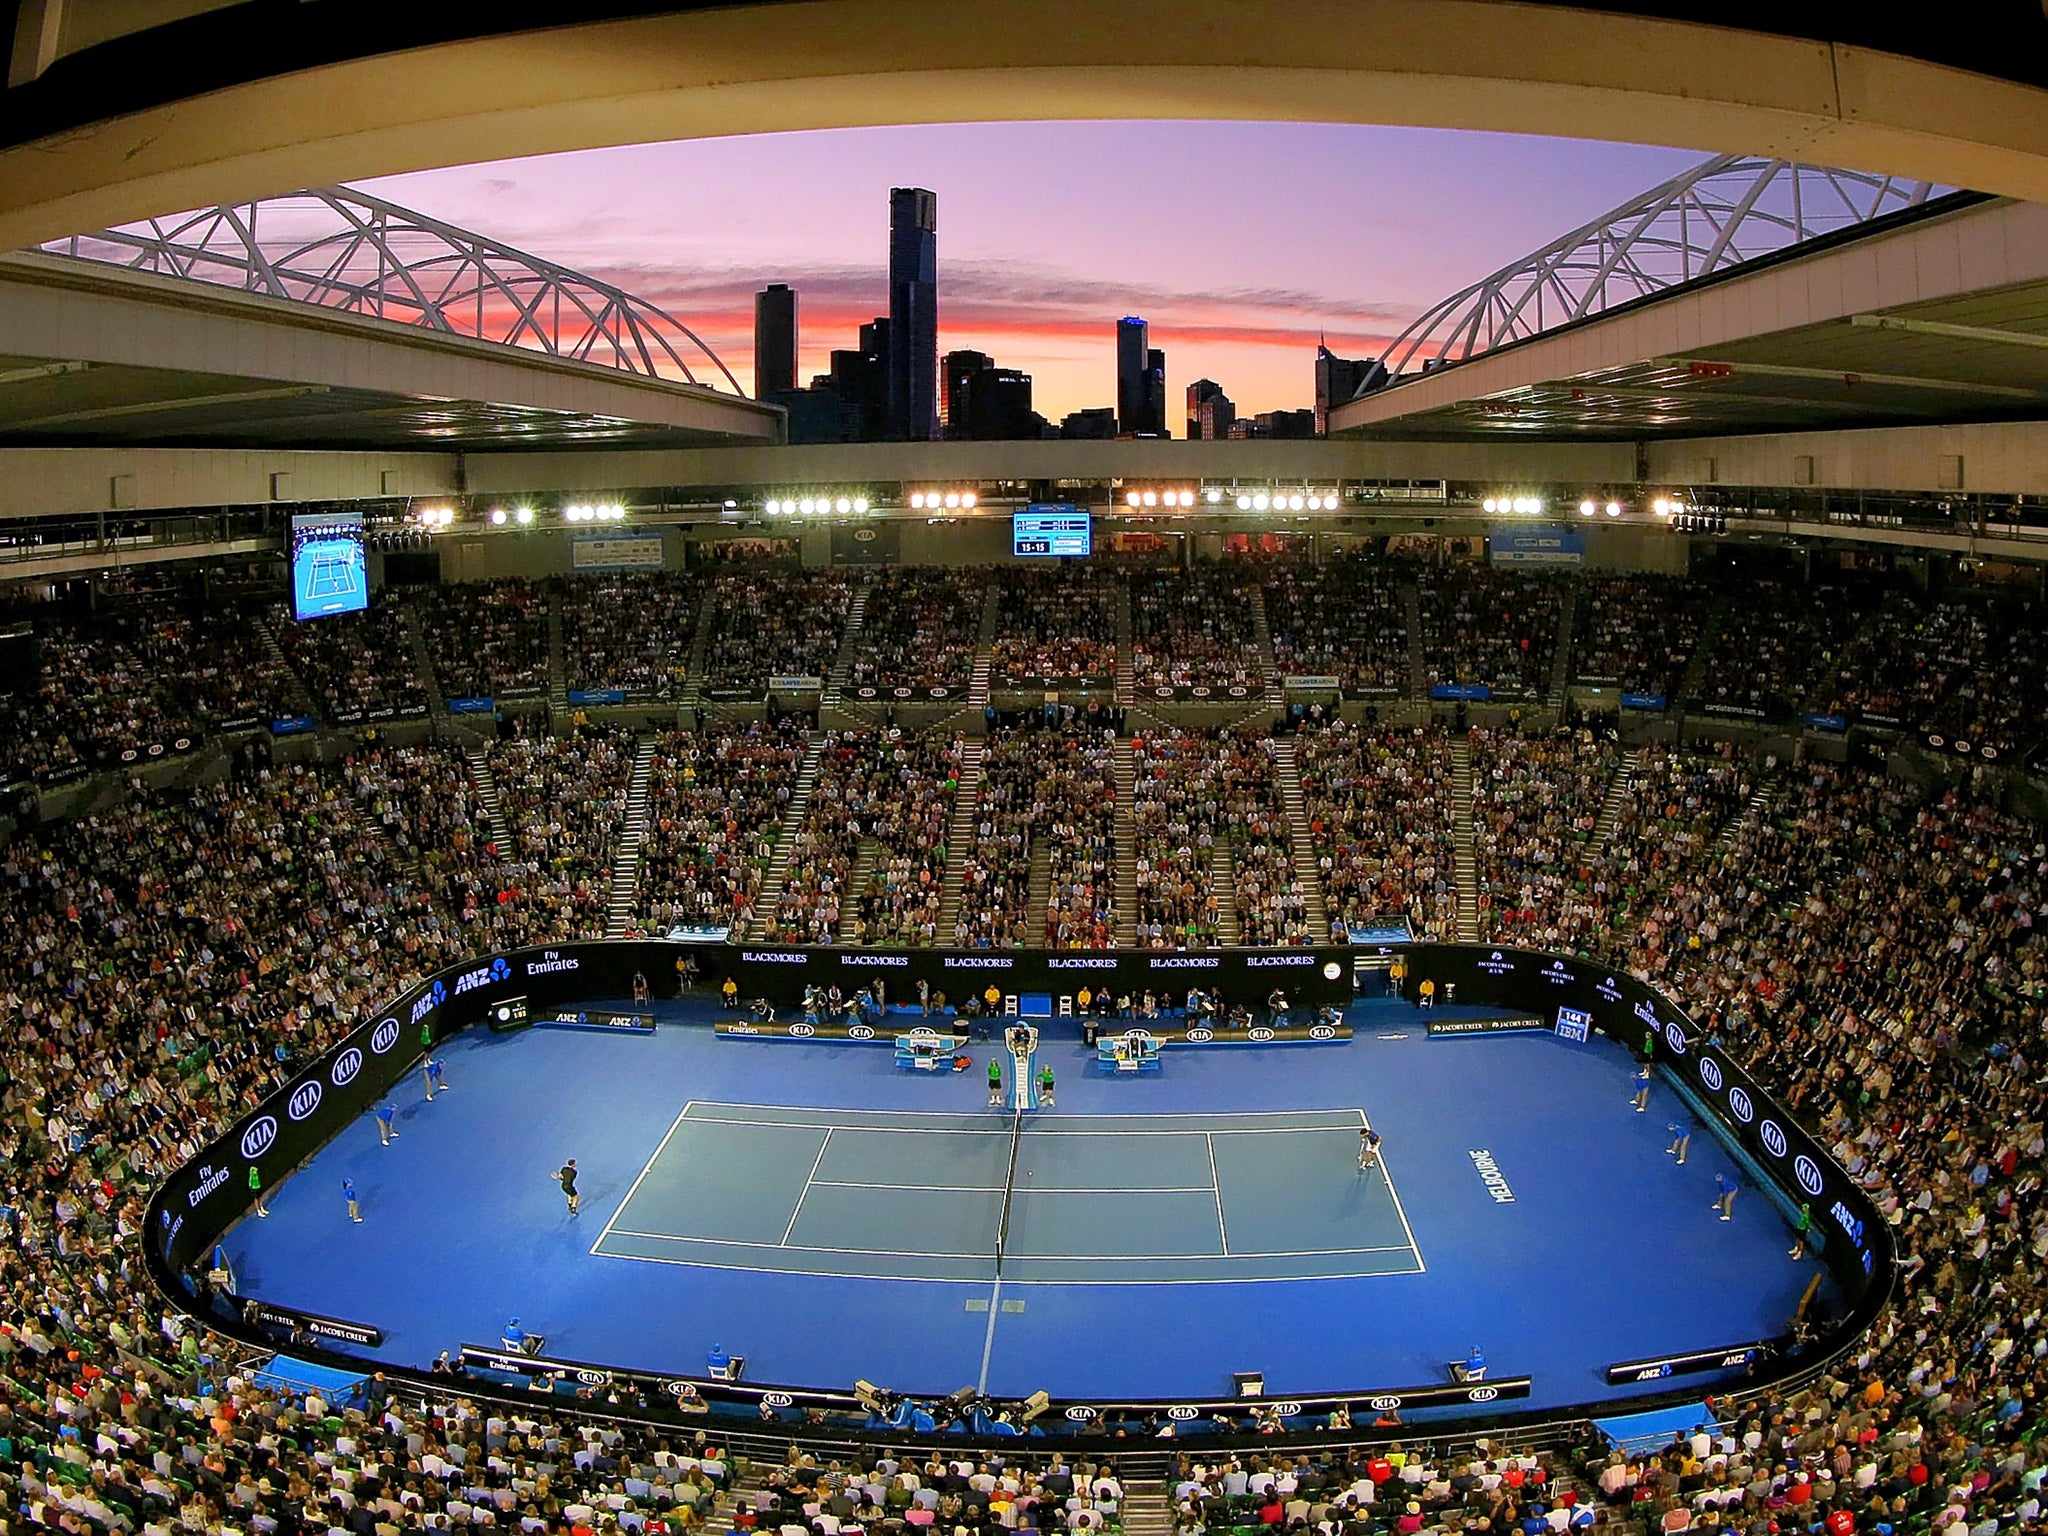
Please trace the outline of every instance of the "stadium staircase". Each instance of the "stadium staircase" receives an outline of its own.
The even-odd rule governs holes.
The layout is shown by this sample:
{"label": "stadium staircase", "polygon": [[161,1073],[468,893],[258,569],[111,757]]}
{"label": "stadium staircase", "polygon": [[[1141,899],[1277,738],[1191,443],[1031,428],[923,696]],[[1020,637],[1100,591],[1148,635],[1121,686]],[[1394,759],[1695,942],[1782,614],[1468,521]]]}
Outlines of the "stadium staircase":
{"label": "stadium staircase", "polygon": [[1757,785],[1741,811],[1730,819],[1717,838],[1712,850],[1717,857],[1731,850],[1737,838],[1745,828],[1761,825],[1768,820],[1776,791],[1776,785],[1772,779],[1762,776],[1759,764],[1760,777]]}
{"label": "stadium staircase", "polygon": [[510,859],[513,855],[509,827],[505,819],[497,786],[485,752],[478,745],[463,748],[474,781],[477,786],[479,799],[489,820],[488,843],[493,844],[500,858]]}
{"label": "stadium staircase", "polygon": [[1136,875],[1137,841],[1135,830],[1135,767],[1129,737],[1115,738],[1112,753],[1112,773],[1117,795],[1114,818],[1116,858],[1115,915],[1118,944],[1126,947],[1135,946],[1139,913]]}
{"label": "stadium staircase", "polygon": [[1025,944],[1051,943],[1046,936],[1049,927],[1052,890],[1052,860],[1041,831],[1035,827],[1030,831],[1026,849],[1028,861]]}
{"label": "stadium staircase", "polygon": [[960,741],[955,800],[945,851],[945,868],[938,922],[940,944],[949,943],[959,914],[963,890],[965,866],[974,849],[978,815],[978,800],[983,778],[985,748],[982,740],[971,738]]}
{"label": "stadium staircase", "polygon": [[1277,663],[1263,583],[1254,583],[1248,590],[1249,602],[1253,620],[1257,658],[1265,676],[1265,698],[1268,706],[1283,711],[1285,706],[1285,688]]}
{"label": "stadium staircase", "polygon": [[550,715],[565,721],[568,717],[568,708],[565,634],[562,613],[562,594],[558,591],[550,591],[547,618],[548,656],[548,694]]}
{"label": "stadium staircase", "polygon": [[1273,742],[1274,765],[1283,807],[1288,817],[1293,871],[1304,890],[1306,918],[1319,943],[1328,930],[1328,919],[1305,802],[1305,793],[1300,772],[1296,738],[1285,738]]}
{"label": "stadium staircase", "polygon": [[707,581],[702,589],[703,599],[699,607],[685,669],[685,678],[677,699],[679,713],[699,707],[702,702],[702,681],[714,626],[715,584]]}
{"label": "stadium staircase", "polygon": [[1217,942],[1224,946],[1237,946],[1243,941],[1235,906],[1235,869],[1228,837],[1219,837],[1213,845],[1209,870],[1211,887],[1217,897]]}
{"label": "stadium staircase", "polygon": [[1606,791],[1599,816],[1589,839],[1595,848],[1605,848],[1614,835],[1621,813],[1635,792],[1636,781],[1641,773],[1646,749],[1639,747],[1628,754],[1617,770]]}
{"label": "stadium staircase", "polygon": [[655,744],[651,735],[637,738],[631,777],[627,792],[625,821],[614,858],[608,897],[605,936],[609,939],[626,937],[632,923],[641,856],[649,824],[651,775]]}
{"label": "stadium staircase", "polygon": [[1119,1510],[1123,1536],[1173,1536],[1174,1526],[1169,1488],[1165,1478],[1142,1478],[1126,1476],[1121,1479],[1124,1495]]}
{"label": "stadium staircase", "polygon": [[858,920],[861,901],[870,881],[883,861],[887,850],[876,838],[863,837],[858,840],[854,859],[840,893],[841,912],[839,934],[841,942],[850,942],[854,927]]}
{"label": "stadium staircase", "polygon": [[1135,702],[1135,683],[1132,612],[1128,586],[1119,580],[1114,586],[1117,658],[1117,673],[1115,685],[1115,701],[1119,706],[1128,707]]}
{"label": "stadium staircase", "polygon": [[286,656],[270,623],[262,616],[252,615],[250,621],[265,657],[280,670],[287,682],[288,695],[293,708],[299,714],[315,716],[320,714],[308,687]]}
{"label": "stadium staircase", "polygon": [[712,1503],[701,1524],[697,1528],[698,1536],[731,1536],[736,1529],[735,1516],[740,1508],[755,1508],[757,1496],[766,1489],[762,1474],[758,1467],[769,1463],[746,1462],[743,1471],[741,1460],[735,1459],[735,1479]]}
{"label": "stadium staircase", "polygon": [[806,753],[778,830],[773,853],[745,936],[756,941],[764,939],[766,925],[776,910],[788,875],[791,856],[798,832],[804,822],[809,803],[820,776],[825,733],[816,731],[809,733]]}
{"label": "stadium staircase", "polygon": [[1719,636],[1725,609],[1725,598],[1712,603],[1702,621],[1698,639],[1677,687],[1675,697],[1669,702],[1675,707],[1680,700],[1690,701],[1698,698],[1704,680],[1709,655]]}
{"label": "stadium staircase", "polygon": [[977,647],[967,702],[979,710],[989,703],[994,644],[1000,620],[1001,604],[999,584],[991,582],[985,597],[977,634]]}
{"label": "stadium staircase", "polygon": [[835,708],[840,706],[852,662],[858,654],[866,607],[873,588],[871,577],[852,594],[841,642],[830,663],[821,698],[821,706]]}
{"label": "stadium staircase", "polygon": [[1473,814],[1473,776],[1469,738],[1455,736],[1449,745],[1453,771],[1453,837],[1456,865],[1455,878],[1458,900],[1457,933],[1461,943],[1478,943],[1480,938],[1475,832]]}
{"label": "stadium staircase", "polygon": [[1572,679],[1572,661],[1577,605],[1577,593],[1575,588],[1567,586],[1564,591],[1547,701],[1554,707],[1561,707]]}
{"label": "stadium staircase", "polygon": [[1422,613],[1419,589],[1415,583],[1402,583],[1399,588],[1408,640],[1409,697],[1426,703],[1429,698],[1429,684],[1423,633]]}
{"label": "stadium staircase", "polygon": [[399,611],[412,654],[416,673],[429,699],[435,721],[446,720],[446,698],[441,689],[438,676],[417,609],[410,603],[399,604]]}

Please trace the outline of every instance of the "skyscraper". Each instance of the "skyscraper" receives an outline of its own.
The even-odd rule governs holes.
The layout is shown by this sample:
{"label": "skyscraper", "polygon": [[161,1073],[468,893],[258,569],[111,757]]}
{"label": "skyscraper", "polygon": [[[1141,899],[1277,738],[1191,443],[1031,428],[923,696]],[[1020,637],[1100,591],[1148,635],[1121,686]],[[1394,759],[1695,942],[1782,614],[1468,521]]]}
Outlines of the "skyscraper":
{"label": "skyscraper", "polygon": [[757,293],[754,340],[755,395],[757,399],[766,399],[775,393],[791,391],[796,388],[798,349],[797,293],[786,284],[776,283]]}
{"label": "skyscraper", "polygon": [[1126,317],[1119,320],[1117,328],[1117,412],[1119,433],[1126,436],[1156,433],[1158,427],[1149,417],[1150,392],[1147,377],[1149,330],[1146,320],[1138,317]]}
{"label": "skyscraper", "polygon": [[993,366],[993,360],[987,355],[974,350],[961,349],[947,352],[942,361],[943,385],[940,396],[941,423],[949,437],[966,437],[966,383],[971,376]]}
{"label": "skyscraper", "polygon": [[1201,379],[1187,387],[1187,437],[1191,440],[1220,440],[1228,438],[1230,425],[1235,419],[1235,408],[1220,385],[1211,380]]}
{"label": "skyscraper", "polygon": [[1327,436],[1329,409],[1351,400],[1366,383],[1377,389],[1386,382],[1386,369],[1376,361],[1355,360],[1339,357],[1319,342],[1315,365],[1315,429],[1318,436]]}
{"label": "skyscraper", "polygon": [[1170,437],[1166,405],[1165,355],[1162,349],[1149,348],[1146,357],[1146,410],[1151,432],[1161,437]]}
{"label": "skyscraper", "polygon": [[938,437],[936,285],[936,194],[924,189],[896,188],[890,192],[890,306],[887,435],[896,440],[929,440]]}

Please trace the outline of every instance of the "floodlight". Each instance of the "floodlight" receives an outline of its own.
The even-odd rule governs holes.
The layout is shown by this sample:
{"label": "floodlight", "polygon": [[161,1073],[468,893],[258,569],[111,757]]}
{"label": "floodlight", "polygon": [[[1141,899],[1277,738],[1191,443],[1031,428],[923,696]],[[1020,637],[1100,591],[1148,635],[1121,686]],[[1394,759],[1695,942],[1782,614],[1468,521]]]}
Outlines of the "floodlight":
{"label": "floodlight", "polygon": [[515,518],[520,525],[529,525],[533,523],[535,514],[530,507],[522,507],[516,510]]}
{"label": "floodlight", "polygon": [[502,509],[493,509],[489,515],[492,525],[503,526],[507,520],[507,513]]}
{"label": "floodlight", "polygon": [[1618,501],[1610,501],[1606,504],[1605,511],[1608,517],[1619,517],[1623,508]]}
{"label": "floodlight", "polygon": [[841,496],[834,502],[834,510],[838,513],[844,515],[852,510],[852,503],[850,498]]}
{"label": "floodlight", "polygon": [[1245,494],[1239,494],[1236,498],[1236,508],[1241,511],[1250,510],[1252,506],[1252,498]]}
{"label": "floodlight", "polygon": [[864,513],[869,510],[870,504],[868,497],[862,496],[853,499],[853,510],[857,513]]}
{"label": "floodlight", "polygon": [[1211,488],[1205,492],[1206,501],[1212,505],[1220,503],[1223,498],[1223,494],[1219,489]]}
{"label": "floodlight", "polygon": [[962,492],[961,501],[962,508],[972,509],[977,504],[977,494],[972,491]]}

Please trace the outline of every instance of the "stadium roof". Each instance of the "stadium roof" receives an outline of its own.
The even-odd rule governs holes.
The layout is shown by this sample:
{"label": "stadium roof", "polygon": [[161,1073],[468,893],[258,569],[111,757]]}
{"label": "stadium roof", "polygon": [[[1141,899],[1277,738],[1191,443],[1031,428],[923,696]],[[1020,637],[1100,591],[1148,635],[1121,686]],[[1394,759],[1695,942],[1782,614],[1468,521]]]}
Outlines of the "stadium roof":
{"label": "stadium roof", "polygon": [[1999,199],[1930,208],[1920,217],[1782,253],[1391,386],[1332,410],[1332,432],[1432,438],[1646,438],[2048,418],[2048,208]]}
{"label": "stadium roof", "polygon": [[235,446],[313,448],[531,449],[600,446],[681,447],[720,443],[774,444],[784,434],[781,411],[729,393],[388,320],[38,252],[0,257],[0,446]]}

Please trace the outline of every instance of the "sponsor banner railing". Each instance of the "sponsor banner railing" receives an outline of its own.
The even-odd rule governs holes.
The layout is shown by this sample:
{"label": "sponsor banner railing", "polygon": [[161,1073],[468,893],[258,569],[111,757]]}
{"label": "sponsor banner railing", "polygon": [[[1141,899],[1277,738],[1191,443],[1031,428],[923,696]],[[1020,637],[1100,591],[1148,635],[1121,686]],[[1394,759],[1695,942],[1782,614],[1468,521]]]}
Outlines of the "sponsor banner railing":
{"label": "sponsor banner railing", "polygon": [[1432,700],[1483,702],[1491,701],[1493,694],[1492,687],[1484,684],[1436,684],[1431,687]]}
{"label": "sponsor banner railing", "polygon": [[1622,709],[1650,712],[1661,712],[1667,708],[1667,696],[1661,693],[1622,692],[1620,699]]}
{"label": "sponsor banner railing", "polygon": [[239,1305],[244,1321],[264,1328],[281,1330],[292,1336],[328,1340],[363,1347],[374,1347],[382,1344],[384,1337],[382,1330],[374,1326],[284,1307],[251,1298],[239,1298]]}
{"label": "sponsor banner railing", "polygon": [[1431,1036],[1449,1037],[1550,1029],[1550,1023],[1543,1019],[1514,1015],[1474,1018],[1448,1018],[1432,1015],[1426,1026],[1426,1033]]}
{"label": "sponsor banner railing", "polygon": [[1135,1005],[1148,990],[1165,1005],[1178,1001],[1190,987],[1220,994],[1225,1001],[1262,1005],[1277,986],[1297,1009],[1350,1000],[1350,948],[1294,948],[1262,950],[1069,952],[1040,950],[970,951],[927,949],[832,949],[740,944],[699,956],[703,975],[715,985],[731,974],[743,998],[766,998],[779,1004],[801,998],[805,986],[838,984],[848,991],[881,979],[888,1002],[913,1000],[919,981],[954,1004],[982,997],[992,985],[999,994],[1042,993],[1074,1000],[1076,1012],[1110,1013],[1116,1000],[1128,995]]}
{"label": "sponsor banner railing", "polygon": [[270,729],[273,736],[283,736],[302,733],[315,729],[317,724],[315,717],[310,715],[287,716],[271,720]]}
{"label": "sponsor banner railing", "polygon": [[1701,713],[1713,716],[1741,719],[1762,720],[1767,719],[1767,712],[1763,708],[1723,703],[1718,701],[1705,703],[1700,706]]}
{"label": "sponsor banner railing", "polygon": [[1612,1364],[1607,1368],[1606,1379],[1609,1385],[1639,1384],[1682,1374],[1748,1368],[1770,1356],[1773,1348],[1766,1341],[1748,1343]]}
{"label": "sponsor banner railing", "polygon": [[781,675],[770,677],[767,682],[768,690],[773,693],[815,693],[822,691],[823,681],[820,677],[808,675]]}
{"label": "sponsor banner railing", "polygon": [[846,689],[843,696],[863,703],[942,703],[964,699],[969,690],[964,686],[930,684],[922,685],[863,685]]}
{"label": "sponsor banner railing", "polygon": [[197,732],[177,734],[161,740],[136,744],[116,750],[107,757],[107,765],[116,768],[131,768],[193,750],[199,743]]}
{"label": "sponsor banner railing", "polygon": [[1342,683],[1339,677],[1330,675],[1287,675],[1284,679],[1284,686],[1288,689],[1308,691],[1329,691],[1338,689]]}
{"label": "sponsor banner railing", "polygon": [[1226,685],[1145,685],[1135,689],[1135,696],[1142,699],[1156,699],[1162,701],[1239,703],[1265,697],[1263,687],[1255,683],[1238,683]]}
{"label": "sponsor banner railing", "polygon": [[[1217,1046],[1289,1043],[1331,1043],[1354,1038],[1350,1024],[1309,1021],[1242,1026],[1164,1018],[1134,1020],[1099,1016],[1102,1039],[1139,1032],[1149,1036],[1160,1046]],[[717,1035],[741,1038],[859,1043],[894,1043],[899,1037],[945,1039],[950,1037],[928,1028],[905,1028],[887,1019],[874,1023],[852,1023],[842,1019],[756,1020],[719,1020],[714,1027]]]}
{"label": "sponsor banner railing", "polygon": [[490,713],[496,708],[496,700],[494,696],[469,696],[447,699],[447,707],[450,713],[462,714],[471,713]]}
{"label": "sponsor banner railing", "polygon": [[626,691],[620,688],[596,688],[592,689],[567,689],[567,702],[573,706],[596,705],[617,705],[626,702]]}

